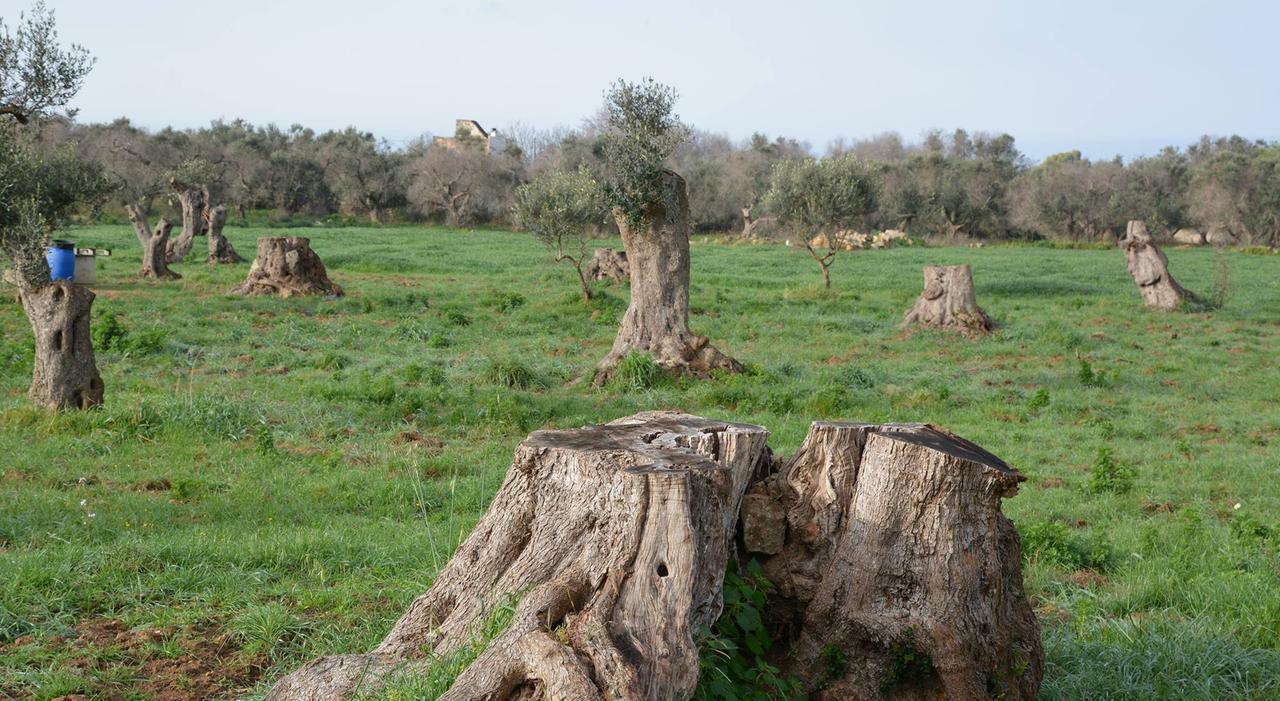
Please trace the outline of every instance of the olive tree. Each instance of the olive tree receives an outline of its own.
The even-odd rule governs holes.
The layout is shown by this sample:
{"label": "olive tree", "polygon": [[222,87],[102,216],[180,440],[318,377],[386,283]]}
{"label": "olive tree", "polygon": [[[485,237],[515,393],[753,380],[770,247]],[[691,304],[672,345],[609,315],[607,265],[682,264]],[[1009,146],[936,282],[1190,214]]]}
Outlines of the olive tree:
{"label": "olive tree", "polygon": [[64,50],[58,43],[53,14],[38,2],[29,14],[22,15],[13,33],[0,21],[0,249],[13,267],[12,281],[17,285],[22,306],[33,330],[36,348],[30,397],[36,404],[50,409],[85,408],[102,403],[104,386],[96,366],[90,335],[90,318],[94,294],[85,287],[52,281],[44,259],[51,232],[71,215],[76,207],[101,197],[108,187],[100,169],[83,161],[67,148],[51,154],[39,154],[26,127],[62,107],[76,94],[93,61],[79,46]]}
{"label": "olive tree", "polygon": [[610,206],[624,242],[631,274],[631,299],[610,352],[601,362],[594,381],[598,384],[608,381],[620,360],[633,353],[648,355],[670,372],[704,376],[716,369],[740,372],[742,365],[710,345],[706,337],[694,335],[689,329],[690,231],[689,202],[684,178],[667,168],[670,157],[690,132],[674,112],[676,91],[649,78],[635,84],[620,79],[606,92],[602,151],[607,165],[604,195],[606,204]]}
{"label": "olive tree", "polygon": [[605,218],[599,185],[584,168],[574,173],[552,172],[537,177],[516,189],[513,216],[516,225],[529,231],[552,252],[556,263],[569,263],[576,272],[584,302],[590,302],[592,294],[584,269],[588,254],[588,247],[599,225]]}
{"label": "olive tree", "polygon": [[[770,190],[766,198],[767,207],[803,239],[805,248],[821,268],[824,287],[831,288],[829,270],[840,249],[839,231],[860,227],[876,209],[879,190],[878,176],[874,167],[852,155],[814,159],[781,161],[774,168]],[[812,234],[825,233],[826,245],[815,246]]]}

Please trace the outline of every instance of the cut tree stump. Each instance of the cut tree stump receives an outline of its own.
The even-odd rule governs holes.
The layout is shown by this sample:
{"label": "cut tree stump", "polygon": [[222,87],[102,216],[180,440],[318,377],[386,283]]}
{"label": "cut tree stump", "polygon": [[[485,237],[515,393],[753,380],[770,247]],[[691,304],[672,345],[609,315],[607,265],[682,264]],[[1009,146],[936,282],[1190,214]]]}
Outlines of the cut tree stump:
{"label": "cut tree stump", "polygon": [[1164,310],[1174,310],[1194,296],[1179,285],[1169,272],[1167,257],[1156,245],[1144,222],[1140,220],[1130,220],[1125,234],[1119,243],[1127,258],[1128,270],[1138,286],[1146,306]]}
{"label": "cut tree stump", "polygon": [[924,271],[924,289],[912,308],[905,314],[902,325],[920,324],[934,327],[955,329],[968,336],[975,336],[990,333],[995,327],[995,322],[977,305],[971,270],[968,265],[951,266],[925,266]]}
{"label": "cut tree stump", "polygon": [[[776,588],[766,613],[779,666],[805,683],[815,701],[947,699],[957,701],[999,698],[1015,701],[1035,699],[1041,681],[1044,659],[1037,622],[1022,587],[1019,534],[1000,510],[1001,499],[1014,495],[1023,476],[981,447],[932,426],[815,422],[799,451],[779,473],[755,485],[744,500],[743,531],[757,534],[745,541],[747,550],[764,551],[763,572]],[[831,651],[837,651],[843,663],[837,667],[831,662]],[[778,511],[785,512],[785,525],[779,524]]]}
{"label": "cut tree stump", "polygon": [[245,282],[231,290],[229,294],[242,295],[278,295],[284,297],[303,295],[343,295],[343,290],[328,278],[324,264],[310,247],[308,237],[264,237],[258,239],[256,257],[252,264]]}
{"label": "cut tree stump", "polygon": [[207,262],[211,264],[231,264],[244,262],[243,258],[238,254],[223,233],[223,229],[227,219],[227,206],[219,205],[208,211],[208,255]]}
{"label": "cut tree stump", "polygon": [[617,251],[606,248],[594,249],[593,257],[589,260],[586,270],[586,276],[593,280],[611,280],[621,282],[627,282],[630,277],[629,266],[625,251]]}
{"label": "cut tree stump", "polygon": [[372,654],[320,658],[281,679],[267,696],[268,701],[312,701],[348,699],[357,691],[376,689],[390,674],[411,674],[472,643],[496,606],[514,605],[514,617],[440,698],[444,701],[533,699],[642,701],[688,699],[700,674],[695,632],[715,622],[722,609],[721,589],[744,491],[762,466],[768,464],[767,431],[757,426],[719,422],[674,412],[651,412],[576,430],[536,431],[521,443],[491,507],[427,591],[414,602]]}
{"label": "cut tree stump", "polygon": [[621,214],[615,217],[625,246],[630,273],[631,298],[611,350],[598,366],[594,381],[597,386],[607,383],[619,362],[633,352],[650,356],[668,372],[703,377],[718,369],[740,373],[743,368],[740,363],[709,344],[707,337],[694,335],[689,328],[690,237],[691,228],[687,192],[684,178],[668,170],[664,176],[660,204],[651,204],[642,226],[632,227]]}
{"label": "cut tree stump", "polygon": [[167,218],[160,218],[154,230],[150,229],[145,210],[137,204],[131,204],[125,207],[143,251],[142,264],[138,277],[160,279],[180,279],[182,275],[167,268],[167,244],[172,225]]}
{"label": "cut tree stump", "polygon": [[204,211],[208,204],[209,194],[207,187],[183,182],[171,177],[170,184],[180,202],[182,213],[182,229],[178,237],[169,240],[165,261],[170,264],[182,262],[194,246],[194,237],[205,234]]}
{"label": "cut tree stump", "polygon": [[102,404],[104,396],[104,385],[97,368],[92,342],[90,322],[94,293],[87,288],[64,281],[57,281],[37,288],[19,287],[19,296],[35,337],[33,380],[29,392],[31,400],[37,405],[54,410],[89,408]]}

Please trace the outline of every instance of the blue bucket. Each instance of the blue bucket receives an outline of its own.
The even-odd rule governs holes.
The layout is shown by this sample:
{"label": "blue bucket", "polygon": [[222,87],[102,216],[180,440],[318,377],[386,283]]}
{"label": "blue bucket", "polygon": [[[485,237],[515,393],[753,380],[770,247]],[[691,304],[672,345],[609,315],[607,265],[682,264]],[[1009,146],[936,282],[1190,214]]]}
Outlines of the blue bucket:
{"label": "blue bucket", "polygon": [[75,260],[75,251],[73,242],[62,240],[54,240],[47,253],[47,261],[49,265],[52,280],[66,280],[70,281],[74,280]]}

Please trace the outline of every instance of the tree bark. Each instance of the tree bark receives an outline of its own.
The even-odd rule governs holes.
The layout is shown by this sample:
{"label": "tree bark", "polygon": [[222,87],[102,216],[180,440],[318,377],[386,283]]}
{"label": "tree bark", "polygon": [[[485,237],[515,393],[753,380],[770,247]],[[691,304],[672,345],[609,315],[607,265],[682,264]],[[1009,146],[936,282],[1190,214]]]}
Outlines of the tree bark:
{"label": "tree bark", "polygon": [[284,297],[303,295],[342,295],[344,290],[329,279],[323,263],[310,247],[308,237],[264,237],[258,239],[257,255],[251,266],[246,281],[228,293],[238,295],[277,295]]}
{"label": "tree bark", "polygon": [[595,249],[586,269],[586,274],[589,279],[596,280],[612,280],[620,282],[627,282],[630,278],[630,268],[628,263],[626,251],[617,251],[606,248]]}
{"label": "tree bark", "polygon": [[145,208],[136,204],[131,204],[125,207],[143,251],[142,264],[138,277],[160,279],[180,279],[182,275],[167,268],[167,244],[172,225],[166,218],[160,218],[154,230],[150,230]]}
{"label": "tree bark", "polygon": [[180,262],[188,255],[194,244],[194,237],[205,234],[204,210],[208,206],[209,194],[206,187],[186,183],[170,177],[170,185],[178,197],[182,211],[182,229],[178,237],[169,241],[167,251],[166,262],[170,264]]}
{"label": "tree bark", "polygon": [[225,205],[219,205],[209,210],[208,227],[208,255],[207,262],[213,264],[227,263],[231,264],[244,262],[243,258],[238,254],[223,233],[223,229],[227,219],[227,209]]}
{"label": "tree bark", "polygon": [[90,330],[91,308],[96,295],[87,288],[64,281],[57,281],[37,288],[19,287],[19,296],[35,338],[34,370],[29,395],[35,404],[53,410],[82,409],[100,405],[104,397],[104,385],[96,365]]}
{"label": "tree bark", "polygon": [[948,699],[954,701],[1000,698],[1015,701],[1036,698],[1044,668],[1038,625],[1022,587],[1020,541],[1013,524],[1001,514],[1000,500],[1014,495],[1023,476],[981,447],[932,426],[815,422],[799,451],[779,473],[755,485],[746,497],[742,516],[746,550],[764,554],[763,571],[776,588],[766,613],[779,664],[806,684],[815,701]]}
{"label": "tree bark", "polygon": [[693,634],[716,620],[722,609],[721,589],[743,492],[767,458],[767,431],[757,426],[717,422],[675,412],[650,412],[583,429],[535,432],[519,445],[505,480],[488,511],[424,595],[416,600],[372,654],[321,658],[282,679],[267,696],[268,701],[313,701],[347,699],[357,690],[376,689],[390,673],[412,673],[471,643],[493,608],[509,601],[515,616],[440,699],[447,701],[535,699],[646,701],[689,698],[698,680],[699,662]]}
{"label": "tree bark", "polygon": [[1125,237],[1120,240],[1119,245],[1126,254],[1128,270],[1138,286],[1146,306],[1163,310],[1175,310],[1193,296],[1179,285],[1169,272],[1167,257],[1156,245],[1142,220],[1130,220],[1128,224]]}
{"label": "tree bark", "polygon": [[990,333],[995,327],[995,323],[976,303],[971,270],[968,265],[951,266],[925,266],[924,271],[924,290],[913,306],[905,315],[902,325],[919,324],[936,327],[956,329],[968,336],[974,336]]}
{"label": "tree bark", "polygon": [[651,204],[644,226],[633,227],[620,215],[616,217],[625,247],[631,276],[631,299],[610,352],[599,364],[594,381],[599,386],[609,381],[618,362],[631,353],[637,352],[649,355],[669,372],[705,377],[715,368],[740,373],[742,365],[710,345],[706,337],[693,335],[688,326],[690,260],[689,238],[691,229],[685,179],[669,170],[664,176],[662,201]]}

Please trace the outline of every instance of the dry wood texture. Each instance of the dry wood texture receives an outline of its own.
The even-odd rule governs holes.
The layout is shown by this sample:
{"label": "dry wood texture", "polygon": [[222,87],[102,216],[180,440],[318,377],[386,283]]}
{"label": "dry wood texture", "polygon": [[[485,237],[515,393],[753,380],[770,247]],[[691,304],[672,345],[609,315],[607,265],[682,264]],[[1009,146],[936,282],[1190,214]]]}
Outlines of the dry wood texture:
{"label": "dry wood texture", "polygon": [[[1038,625],[1022,587],[1019,538],[1013,524],[1001,514],[1000,500],[1015,494],[1022,475],[975,444],[930,426],[816,422],[799,451],[778,474],[752,487],[743,514],[746,548],[764,553],[764,573],[777,588],[768,613],[782,667],[805,682],[817,700],[1034,699],[1038,691],[1044,663]],[[833,650],[843,664],[832,664]]]}
{"label": "dry wood texture", "polygon": [[143,252],[142,265],[139,276],[144,278],[165,279],[180,279],[181,275],[167,267],[167,244],[172,225],[167,219],[162,217],[158,222],[153,232],[150,228],[145,210],[140,205],[132,204],[126,208]]}
{"label": "dry wood texture", "polygon": [[599,385],[609,381],[618,362],[633,352],[652,356],[656,362],[670,372],[701,377],[716,369],[740,373],[742,365],[709,344],[706,337],[694,335],[689,329],[690,231],[689,205],[684,178],[668,170],[663,181],[664,194],[661,204],[652,205],[642,226],[632,227],[620,215],[617,220],[625,247],[631,278],[631,298],[611,351],[599,364],[594,382]]}
{"label": "dry wood texture", "polygon": [[258,239],[257,255],[251,266],[246,281],[232,290],[229,294],[246,295],[278,295],[284,297],[303,295],[343,295],[342,289],[328,278],[324,264],[310,247],[309,239],[304,237],[264,237]]}
{"label": "dry wood texture", "polygon": [[90,333],[91,308],[96,295],[88,289],[62,280],[37,288],[19,288],[19,297],[32,327],[36,343],[32,384],[28,393],[35,404],[50,409],[80,409],[100,405],[104,397],[104,385],[97,368]]}
{"label": "dry wood texture", "polygon": [[231,264],[244,262],[243,258],[238,254],[223,233],[223,229],[227,219],[227,209],[225,205],[218,205],[208,211],[208,254],[207,263],[218,264],[224,263]]}
{"label": "dry wood texture", "polygon": [[912,308],[904,316],[903,325],[920,324],[928,326],[954,329],[971,336],[986,334],[995,328],[994,322],[976,303],[971,268],[967,265],[951,266],[925,266],[924,271],[924,289]]}
{"label": "dry wood texture", "polygon": [[467,644],[496,604],[517,600],[514,618],[441,698],[449,701],[512,699],[616,699],[630,701],[689,698],[700,674],[694,632],[716,620],[722,608],[721,587],[733,541],[741,499],[751,479],[767,461],[766,430],[757,426],[716,422],[680,413],[652,412],[582,429],[534,432],[517,447],[514,461],[487,514],[437,577],[431,589],[416,600],[373,653],[316,660],[280,681],[267,698],[273,701],[346,699],[359,688],[374,688],[392,670],[410,671]]}
{"label": "dry wood texture", "polygon": [[587,265],[585,274],[589,280],[612,280],[625,283],[630,277],[629,266],[626,252],[605,248],[595,249],[592,256]]}
{"label": "dry wood texture", "polygon": [[1193,296],[1179,285],[1169,272],[1167,257],[1156,245],[1144,222],[1140,220],[1128,221],[1126,234],[1118,243],[1126,255],[1128,270],[1138,286],[1146,306],[1164,310],[1174,310]]}

